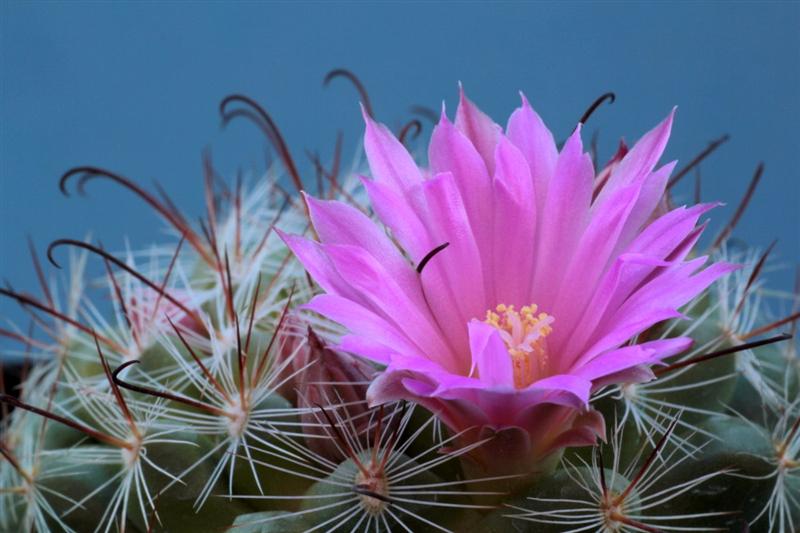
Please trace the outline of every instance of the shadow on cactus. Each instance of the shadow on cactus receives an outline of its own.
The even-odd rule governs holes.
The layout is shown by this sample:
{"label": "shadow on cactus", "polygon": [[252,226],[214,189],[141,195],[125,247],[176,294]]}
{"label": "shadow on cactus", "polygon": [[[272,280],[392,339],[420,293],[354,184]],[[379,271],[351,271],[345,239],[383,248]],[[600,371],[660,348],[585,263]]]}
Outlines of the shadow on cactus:
{"label": "shadow on cactus", "polygon": [[[113,252],[89,240],[61,239],[48,246],[47,257],[57,270],[48,274],[31,245],[41,297],[6,286],[0,294],[17,302],[31,318],[31,327],[0,331],[21,346],[25,362],[20,388],[0,390],[3,412],[0,446],[0,531],[628,531],[739,530],[791,532],[800,527],[800,369],[793,337],[800,301],[796,293],[771,293],[762,286],[774,246],[757,252],[731,238],[764,172],[760,164],[733,215],[702,253],[697,245],[707,224],[699,220],[717,205],[699,203],[699,173],[693,205],[674,205],[674,188],[728,139],[720,137],[682,168],[658,164],[670,133],[674,112],[630,148],[623,143],[605,166],[597,167],[596,135],[586,151],[580,134],[593,113],[616,97],[606,93],[589,106],[566,141],[558,143],[524,96],[503,130],[462,94],[454,121],[418,105],[411,110],[418,115],[393,131],[378,122],[364,86],[351,72],[338,68],[324,80],[348,79],[362,95],[366,160],[343,172],[341,135],[329,162],[310,152],[308,173],[298,164],[269,112],[247,95],[231,95],[219,105],[223,125],[240,118],[258,127],[278,158],[261,180],[225,183],[204,153],[206,215],[193,224],[160,188],[153,194],[119,173],[92,166],[75,167],[61,177],[61,191],[85,193],[92,180],[108,180],[132,192],[165,219],[175,237],[169,243],[138,251]],[[426,159],[415,145],[426,118],[434,123]],[[97,280],[84,272],[93,264],[104,269]],[[57,262],[69,250],[67,269]]]}

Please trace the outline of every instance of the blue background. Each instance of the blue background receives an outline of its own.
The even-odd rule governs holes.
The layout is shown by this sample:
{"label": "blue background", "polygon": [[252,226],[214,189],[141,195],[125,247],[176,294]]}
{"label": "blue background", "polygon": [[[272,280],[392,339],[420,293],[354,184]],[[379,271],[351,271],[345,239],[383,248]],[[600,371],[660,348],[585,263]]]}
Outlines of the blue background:
{"label": "blue background", "polygon": [[[800,110],[800,3],[577,3],[442,4],[208,3],[28,3],[2,2],[0,145],[0,275],[21,289],[37,291],[24,238],[30,233],[41,250],[54,238],[92,235],[114,250],[125,246],[124,234],[136,248],[160,240],[163,224],[140,200],[105,182],[92,184],[88,198],[63,198],[56,188],[58,176],[72,165],[91,164],[111,168],[149,186],[156,178],[190,215],[202,212],[201,149],[211,145],[218,168],[229,177],[239,168],[263,168],[264,141],[254,127],[241,121],[221,132],[216,106],[227,93],[244,92],[266,104],[298,158],[305,163],[304,148],[317,149],[329,157],[337,131],[343,130],[348,141],[345,155],[352,154],[363,129],[355,92],[341,79],[322,89],[322,76],[333,67],[346,67],[357,73],[368,87],[378,118],[394,125],[406,120],[410,104],[437,106],[443,97],[454,113],[459,79],[472,98],[501,124],[518,102],[517,89],[522,89],[559,138],[568,134],[587,105],[602,92],[615,90],[619,100],[595,113],[587,130],[600,129],[603,161],[620,135],[632,140],[660,121],[675,103],[680,107],[667,157],[686,161],[723,132],[733,139],[703,166],[703,198],[727,201],[728,206],[714,212],[716,228],[730,216],[759,159],[766,162],[766,176],[736,234],[760,247],[778,238],[777,256],[789,269],[768,274],[772,285],[790,289],[794,266],[800,262],[800,171],[797,163]],[[24,316],[6,301],[0,303],[0,316],[20,321]],[[677,191],[686,199],[691,199],[692,178]]]}

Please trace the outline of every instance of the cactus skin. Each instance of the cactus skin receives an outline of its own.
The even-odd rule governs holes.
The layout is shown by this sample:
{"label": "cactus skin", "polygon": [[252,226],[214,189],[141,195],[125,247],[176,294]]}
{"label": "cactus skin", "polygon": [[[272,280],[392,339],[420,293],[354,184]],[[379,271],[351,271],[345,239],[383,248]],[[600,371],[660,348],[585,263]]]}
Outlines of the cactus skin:
{"label": "cactus skin", "polygon": [[[669,370],[652,382],[600,391],[592,405],[606,417],[609,443],[595,448],[569,449],[551,471],[532,478],[467,479],[479,453],[459,447],[456,437],[442,428],[434,415],[417,406],[385,405],[380,411],[365,404],[366,383],[331,382],[331,376],[368,375],[363,366],[349,374],[346,355],[329,347],[342,333],[337,326],[299,308],[316,291],[274,232],[264,235],[277,218],[283,230],[301,234],[309,223],[299,200],[276,191],[270,176],[251,189],[227,195],[209,188],[215,208],[204,223],[211,239],[171,218],[187,242],[172,261],[178,242],[151,250],[147,274],[157,288],[144,291],[175,295],[200,321],[170,303],[165,320],[149,317],[145,336],[130,325],[144,319],[140,278],[120,269],[105,277],[115,307],[111,319],[87,312],[93,296],[84,290],[83,256],[73,261],[66,290],[71,304],[62,309],[42,298],[36,301],[86,327],[82,329],[44,311],[43,320],[55,333],[48,346],[34,345],[38,362],[22,385],[19,402],[4,394],[3,401],[16,407],[3,420],[0,441],[0,532],[37,531],[234,531],[262,533],[333,529],[363,531],[560,531],[581,526],[588,515],[604,531],[666,530],[688,527],[787,532],[800,529],[800,366],[794,344],[774,343]],[[675,320],[650,328],[646,340],[688,335],[695,341],[692,351],[677,358],[681,362],[751,341],[747,334],[768,323],[757,284],[759,255],[721,253],[724,258],[745,263],[745,269],[721,286],[712,287],[684,309],[691,321]],[[378,499],[366,493],[357,466],[378,463],[384,455],[395,476]],[[360,206],[366,196],[356,178],[331,180],[330,194]],[[603,504],[602,494],[622,495],[628,488],[623,509],[615,516]],[[138,431],[146,442],[133,460],[121,443]],[[122,481],[129,468],[142,469],[126,488]],[[129,254],[125,262],[136,265],[141,254]],[[340,366],[319,369],[322,360]],[[766,330],[755,340],[777,334]]]}

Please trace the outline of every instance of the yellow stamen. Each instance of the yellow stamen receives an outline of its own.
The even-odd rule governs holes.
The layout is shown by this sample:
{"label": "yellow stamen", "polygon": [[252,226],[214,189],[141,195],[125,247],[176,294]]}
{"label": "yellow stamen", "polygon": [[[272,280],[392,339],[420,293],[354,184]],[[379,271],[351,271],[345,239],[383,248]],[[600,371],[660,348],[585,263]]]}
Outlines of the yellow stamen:
{"label": "yellow stamen", "polygon": [[524,388],[546,373],[548,364],[547,344],[545,337],[552,332],[553,317],[543,312],[537,313],[538,307],[534,304],[523,306],[518,313],[512,305],[499,304],[494,310],[487,310],[485,322],[498,330],[509,352],[512,362],[515,388]]}

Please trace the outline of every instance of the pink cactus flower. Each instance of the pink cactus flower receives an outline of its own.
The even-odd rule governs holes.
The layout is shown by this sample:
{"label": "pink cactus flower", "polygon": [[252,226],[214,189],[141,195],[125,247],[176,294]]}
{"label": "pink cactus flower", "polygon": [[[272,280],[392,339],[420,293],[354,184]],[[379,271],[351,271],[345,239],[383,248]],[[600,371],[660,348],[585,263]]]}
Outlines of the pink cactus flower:
{"label": "pink cactus flower", "polygon": [[501,434],[472,459],[486,473],[533,471],[565,447],[592,444],[605,433],[603,418],[588,405],[592,393],[609,384],[652,380],[651,366],[688,348],[688,337],[635,343],[630,340],[660,321],[682,316],[678,309],[735,266],[719,263],[704,268],[707,257],[687,258],[703,229],[697,221],[713,205],[682,206],[656,217],[674,162],[656,168],[670,134],[674,112],[628,150],[623,148],[596,177],[591,158],[583,149],[580,123],[559,151],[552,135],[525,98],[511,116],[504,131],[462,94],[454,125],[443,112],[429,145],[429,169],[422,170],[394,134],[366,116],[365,148],[373,179],[362,179],[375,213],[389,233],[351,205],[305,197],[320,242],[284,234],[283,238],[323,290],[306,307],[348,328],[338,347],[386,366],[367,391],[371,404],[406,398],[429,408],[450,428],[472,440]]}

